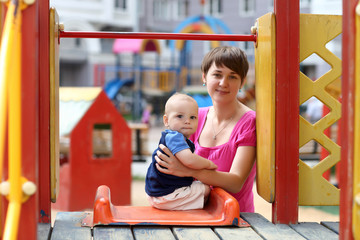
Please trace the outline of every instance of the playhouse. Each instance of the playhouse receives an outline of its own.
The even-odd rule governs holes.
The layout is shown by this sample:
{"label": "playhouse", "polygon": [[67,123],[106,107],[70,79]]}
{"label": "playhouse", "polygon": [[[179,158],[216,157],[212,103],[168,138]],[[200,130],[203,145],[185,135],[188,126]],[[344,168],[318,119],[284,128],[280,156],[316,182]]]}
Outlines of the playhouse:
{"label": "playhouse", "polygon": [[60,182],[59,197],[53,207],[56,209],[67,210],[71,211],[92,208],[93,206],[93,201],[92,197],[98,186],[99,182],[111,186],[113,196],[115,197],[118,204],[125,205],[130,204],[131,170],[132,153],[131,148],[131,131],[123,117],[118,112],[112,103],[101,88],[94,88],[60,88],[59,94],[60,102],[59,108],[60,126],[60,155],[62,156],[60,160]]}

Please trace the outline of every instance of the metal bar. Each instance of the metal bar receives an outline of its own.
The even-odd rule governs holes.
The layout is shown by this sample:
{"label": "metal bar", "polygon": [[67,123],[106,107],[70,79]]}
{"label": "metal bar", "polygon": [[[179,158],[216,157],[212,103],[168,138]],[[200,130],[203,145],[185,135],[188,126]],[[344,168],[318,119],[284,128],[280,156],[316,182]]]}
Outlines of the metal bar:
{"label": "metal bar", "polygon": [[272,219],[273,223],[280,223],[284,224],[297,223],[298,219],[299,174],[298,163],[299,165],[299,0],[290,1],[286,0],[275,0],[274,4],[275,8],[276,22],[276,97],[275,114],[276,118],[275,127],[276,138],[275,149],[275,185],[275,200],[273,204]]}
{"label": "metal bar", "polygon": [[256,42],[256,35],[240,35],[236,34],[232,35],[228,34],[199,34],[177,33],[158,33],[136,32],[93,32],[71,31],[60,31],[60,38],[102,38],[125,39],[154,39],[161,40],[159,39],[166,40],[188,40],[211,41],[251,41]]}

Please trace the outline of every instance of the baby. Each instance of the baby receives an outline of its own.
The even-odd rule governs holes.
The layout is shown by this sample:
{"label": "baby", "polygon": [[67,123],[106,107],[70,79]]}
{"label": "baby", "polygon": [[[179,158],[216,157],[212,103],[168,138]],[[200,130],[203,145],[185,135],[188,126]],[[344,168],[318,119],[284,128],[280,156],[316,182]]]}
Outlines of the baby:
{"label": "baby", "polygon": [[[165,113],[163,117],[164,124],[168,129],[163,131],[159,143],[164,145],[186,166],[193,169],[216,169],[217,167],[213,162],[208,160],[193,153],[195,149],[194,143],[187,138],[196,131],[198,124],[198,106],[196,101],[191,97],[185,94],[176,93],[169,98],[165,106]],[[204,207],[210,192],[210,187],[198,181],[194,181],[193,177],[179,177],[162,173],[157,170],[155,157],[158,150],[161,151],[158,147],[152,155],[152,162],[149,167],[147,173],[145,190],[148,196],[149,201],[152,206],[160,209],[169,210],[181,210],[200,209]]]}

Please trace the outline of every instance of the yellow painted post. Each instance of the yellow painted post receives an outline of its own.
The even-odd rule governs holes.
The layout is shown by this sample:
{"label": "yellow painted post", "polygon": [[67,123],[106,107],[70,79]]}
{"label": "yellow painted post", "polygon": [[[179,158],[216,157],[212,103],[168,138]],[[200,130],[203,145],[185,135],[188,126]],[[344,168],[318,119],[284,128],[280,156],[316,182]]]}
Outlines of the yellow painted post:
{"label": "yellow painted post", "polygon": [[6,72],[1,80],[6,82],[10,78],[8,88],[3,91],[8,91],[9,101],[9,109],[11,109],[8,114],[9,138],[9,180],[10,186],[9,203],[5,225],[3,239],[16,239],[17,237],[19,220],[22,200],[21,161],[21,11],[19,11],[19,6],[15,6],[14,2],[10,2],[6,19],[1,52],[1,61],[5,68],[1,70]]}
{"label": "yellow painted post", "polygon": [[[2,173],[3,175],[4,151],[5,137],[7,104],[7,87],[5,79],[7,79],[5,75],[4,74],[8,72],[4,70],[6,68],[4,60],[5,55],[4,50],[1,49],[2,38],[2,34],[4,27],[4,8],[3,4],[0,3],[0,183],[3,179]],[[3,205],[2,199],[0,199],[0,217],[2,214],[2,203]],[[2,227],[0,224],[0,236],[2,236]]]}
{"label": "yellow painted post", "polygon": [[275,37],[275,16],[273,13],[269,13],[257,19],[257,44],[255,49],[255,53],[256,101],[256,109],[257,119],[256,123],[257,133],[257,188],[258,194],[268,202],[273,202],[275,197],[275,96],[275,82],[276,60]]}
{"label": "yellow painted post", "polygon": [[[11,23],[13,20],[13,16],[12,19],[9,19],[2,29],[5,33],[1,35],[5,38],[0,41],[4,43],[0,47],[0,181],[2,181],[2,177],[4,160],[3,161],[4,154],[4,150],[6,135],[5,137],[6,132],[7,112],[7,83],[6,79],[9,79],[10,69],[9,70],[10,62],[6,59],[12,51],[13,41],[14,35],[10,33]],[[9,11],[11,11],[11,6],[9,6]],[[0,8],[2,9],[2,5]]]}
{"label": "yellow painted post", "polygon": [[4,16],[4,9],[3,4],[0,3],[0,47],[1,45],[2,35],[4,20],[3,22]]}
{"label": "yellow painted post", "polygon": [[360,66],[359,68],[360,60],[360,4],[359,2],[356,8],[355,18],[356,18],[355,22],[356,26],[355,33],[356,34],[355,41],[355,67],[356,65],[355,74],[355,98],[354,117],[355,115],[354,124],[354,160],[353,175],[354,179],[353,184],[353,207],[352,214],[353,212],[352,222],[353,226],[352,227],[354,239],[360,239],[360,150],[359,145],[360,147]]}
{"label": "yellow painted post", "polygon": [[331,66],[330,70],[314,82],[300,71],[300,96],[299,103],[302,104],[310,98],[314,96],[324,103],[331,111],[316,123],[312,124],[307,121],[301,116],[299,126],[300,130],[299,139],[299,146],[300,148],[308,142],[313,139],[322,145],[330,154],[315,166],[311,167],[299,159],[299,205],[339,205],[339,189],[334,186],[323,177],[322,174],[340,161],[340,147],[328,137],[324,134],[324,130],[341,118],[341,103],[326,91],[326,87],[336,81],[341,75],[341,60],[332,53],[326,48],[326,44],[337,36],[342,32],[342,17],[340,16],[305,14],[300,14],[300,62],[315,53],[319,56]]}

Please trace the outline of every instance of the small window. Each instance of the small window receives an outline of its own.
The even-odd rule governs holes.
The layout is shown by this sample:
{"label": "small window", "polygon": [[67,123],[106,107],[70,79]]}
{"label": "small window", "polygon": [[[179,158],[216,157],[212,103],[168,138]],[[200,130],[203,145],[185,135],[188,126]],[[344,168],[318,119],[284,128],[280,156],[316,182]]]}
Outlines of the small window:
{"label": "small window", "polygon": [[189,1],[187,0],[177,0],[175,3],[174,8],[175,12],[174,17],[175,15],[175,19],[185,19],[188,15],[189,17]]}
{"label": "small window", "polygon": [[138,8],[139,16],[142,17],[144,16],[145,10],[145,4],[144,0],[139,0],[138,3]]}
{"label": "small window", "polygon": [[153,5],[153,15],[155,19],[160,20],[169,20],[171,15],[171,11],[169,2],[165,0],[154,0]]}
{"label": "small window", "polygon": [[75,41],[75,46],[76,48],[80,48],[81,46],[81,39],[80,38],[76,38]]}
{"label": "small window", "polygon": [[115,0],[115,8],[118,9],[123,10],[123,11],[127,10],[127,0]]}
{"label": "small window", "polygon": [[209,14],[215,16],[217,16],[222,15],[223,11],[223,4],[222,0],[209,0]]}
{"label": "small window", "polygon": [[300,8],[306,7],[310,7],[309,6],[311,2],[311,0],[300,0]]}
{"label": "small window", "polygon": [[240,16],[253,16],[255,12],[255,0],[239,0]]}
{"label": "small window", "polygon": [[[240,48],[247,54],[247,58],[250,63],[253,63],[254,61],[254,44],[253,42],[243,41],[244,42],[239,42],[239,48]],[[247,34],[249,33],[244,33]]]}
{"label": "small window", "polygon": [[269,2],[269,6],[268,4],[269,7],[268,8],[270,12],[274,12],[274,0],[268,0]]}
{"label": "small window", "polygon": [[111,124],[94,124],[93,130],[92,133],[92,154],[94,159],[104,158],[108,158],[112,157],[113,153],[113,139],[112,128]]}

